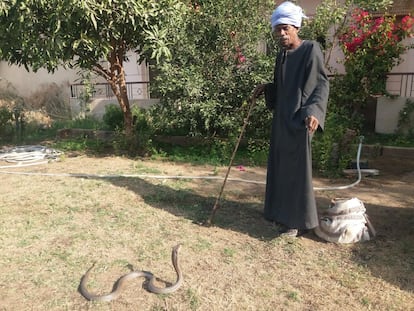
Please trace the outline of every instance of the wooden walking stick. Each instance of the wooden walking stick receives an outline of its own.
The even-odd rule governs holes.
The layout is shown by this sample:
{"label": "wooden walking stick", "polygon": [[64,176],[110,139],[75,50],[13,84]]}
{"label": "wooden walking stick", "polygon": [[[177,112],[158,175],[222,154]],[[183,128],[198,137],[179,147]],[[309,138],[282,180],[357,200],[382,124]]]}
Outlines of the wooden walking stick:
{"label": "wooden walking stick", "polygon": [[255,106],[256,100],[254,96],[252,96],[248,101],[250,102],[250,106],[247,115],[244,120],[243,126],[242,127],[237,141],[232,155],[230,161],[221,189],[219,194],[217,197],[211,213],[209,218],[208,219],[205,223],[205,225],[209,226],[213,224],[213,219],[219,207],[219,203],[224,190],[225,186],[227,180],[237,151],[248,122],[249,119],[254,106]]}

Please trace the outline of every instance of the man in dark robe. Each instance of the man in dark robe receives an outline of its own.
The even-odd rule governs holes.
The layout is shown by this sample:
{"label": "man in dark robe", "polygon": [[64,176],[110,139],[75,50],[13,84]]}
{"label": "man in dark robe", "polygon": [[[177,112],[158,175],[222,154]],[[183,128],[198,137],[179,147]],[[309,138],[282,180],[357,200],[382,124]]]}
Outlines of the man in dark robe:
{"label": "man in dark robe", "polygon": [[252,95],[256,97],[264,93],[266,104],[273,112],[273,116],[269,155],[268,159],[266,193],[264,211],[264,217],[280,225],[280,235],[296,237],[318,226],[318,216],[312,182],[312,160],[311,141],[315,130],[323,130],[329,92],[329,83],[325,72],[322,52],[317,42],[313,41],[301,40],[298,35],[302,20],[304,16],[300,7],[290,2],[286,1],[276,8],[272,15],[271,21],[274,34],[279,40],[282,49],[277,56],[276,60],[273,83],[259,84]]}

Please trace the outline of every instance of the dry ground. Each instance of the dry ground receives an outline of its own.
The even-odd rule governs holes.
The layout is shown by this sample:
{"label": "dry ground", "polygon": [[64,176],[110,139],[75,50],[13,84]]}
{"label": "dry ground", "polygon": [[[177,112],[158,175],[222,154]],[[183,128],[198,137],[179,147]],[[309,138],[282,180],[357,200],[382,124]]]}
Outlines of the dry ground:
{"label": "dry ground", "polygon": [[[380,170],[380,176],[364,178],[358,186],[349,190],[317,192],[318,205],[325,207],[333,197],[358,197],[364,202],[379,236],[373,241],[352,245],[337,245],[321,241],[311,233],[296,239],[277,239],[274,227],[263,219],[261,214],[264,192],[264,185],[228,181],[221,207],[215,218],[215,227],[205,227],[198,224],[207,218],[222,184],[221,180],[183,179],[164,179],[129,177],[108,178],[93,176],[87,178],[62,176],[0,174],[0,310],[273,310],[414,310],[414,159],[396,159],[371,161],[371,166]],[[0,171],[51,173],[126,174],[224,176],[226,168],[114,157],[65,156],[58,162],[24,168],[4,169]],[[90,289],[100,293],[108,292],[116,279],[133,265],[135,269],[149,270],[165,281],[175,281],[170,259],[171,246],[182,242],[181,264],[185,279],[183,286],[171,295],[154,295],[145,290],[142,279],[132,281],[119,299],[110,303],[90,303],[77,292],[80,278],[93,262],[97,264],[90,281]],[[229,176],[264,181],[265,168],[247,166],[242,172],[235,167]],[[315,178],[315,186],[351,183],[353,179],[333,180]]]}

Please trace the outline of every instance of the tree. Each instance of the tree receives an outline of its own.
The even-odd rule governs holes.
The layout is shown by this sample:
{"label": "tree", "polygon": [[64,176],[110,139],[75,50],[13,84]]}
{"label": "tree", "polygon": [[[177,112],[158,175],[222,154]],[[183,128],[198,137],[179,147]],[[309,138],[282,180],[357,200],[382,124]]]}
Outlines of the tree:
{"label": "tree", "polygon": [[340,36],[343,32],[348,22],[348,18],[355,7],[357,7],[374,12],[385,11],[394,2],[391,0],[348,0],[344,1],[334,0],[322,0],[320,4],[317,6],[315,14],[309,21],[305,20],[301,32],[302,37],[316,40],[320,42],[322,47],[325,51],[325,65],[328,67],[333,50],[339,45],[338,41]]}
{"label": "tree", "polygon": [[357,8],[351,15],[350,20],[339,39],[345,57],[343,62],[347,73],[351,78],[357,82],[353,84],[360,89],[361,98],[374,95],[389,95],[386,89],[386,84],[387,74],[397,65],[401,63],[401,55],[414,46],[403,43],[404,39],[414,34],[414,18],[408,15],[402,18],[398,23],[395,16],[383,16],[375,17],[367,11]]}
{"label": "tree", "polygon": [[[184,26],[177,30],[174,34],[170,48],[174,56],[170,62],[161,64],[158,69],[154,85],[162,102],[153,113],[154,121],[164,133],[169,130],[174,134],[214,137],[227,137],[236,134],[245,115],[243,103],[250,95],[257,83],[272,80],[275,52],[270,50],[267,54],[259,50],[259,46],[268,43],[268,47],[275,47],[271,39],[270,14],[274,7],[273,0],[198,0],[188,2],[189,9]],[[267,113],[264,105],[257,105],[255,112],[250,118],[251,122],[262,124],[256,127],[248,126],[247,131],[269,131],[271,114]]]}
{"label": "tree", "polygon": [[126,136],[132,135],[132,115],[127,94],[124,66],[127,52],[132,50],[140,55],[140,61],[148,61],[153,58],[158,62],[171,56],[168,46],[169,33],[174,30],[173,24],[178,26],[179,18],[183,16],[185,8],[179,0],[108,0],[104,1],[92,0],[10,0],[0,2],[0,58],[6,60],[11,64],[15,64],[23,66],[28,70],[36,71],[40,68],[45,68],[50,72],[55,71],[59,66],[74,67],[91,71],[104,78],[110,85],[123,112],[125,131]]}

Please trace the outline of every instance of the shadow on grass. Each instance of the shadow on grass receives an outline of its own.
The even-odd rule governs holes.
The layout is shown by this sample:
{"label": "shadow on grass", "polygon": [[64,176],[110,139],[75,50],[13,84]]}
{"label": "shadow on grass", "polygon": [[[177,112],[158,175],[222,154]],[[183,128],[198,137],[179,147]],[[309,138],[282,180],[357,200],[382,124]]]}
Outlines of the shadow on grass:
{"label": "shadow on grass", "polygon": [[374,240],[364,243],[355,244],[352,249],[353,255],[353,259],[362,266],[369,268],[373,275],[397,286],[403,290],[414,292],[414,207],[405,208],[389,207],[381,205],[372,205],[366,204],[367,212],[377,231],[377,236]]}
{"label": "shadow on grass", "polygon": [[[116,178],[110,179],[111,183],[117,186],[129,189],[144,199],[145,203],[155,208],[164,210],[176,216],[185,218],[191,220],[194,224],[202,225],[210,216],[217,197],[218,193],[213,193],[201,195],[192,190],[175,189],[161,184],[155,185],[143,179],[135,178]],[[213,221],[213,226],[244,233],[261,240],[270,240],[276,237],[276,228],[269,222],[264,219],[262,215],[262,204],[255,202],[249,202],[245,200],[235,201],[222,199]]]}
{"label": "shadow on grass", "polygon": [[[368,268],[372,275],[397,286],[403,290],[414,292],[414,207],[392,207],[381,205],[365,204],[369,217],[377,232],[377,236],[371,241],[353,244],[351,249],[353,259],[356,263],[364,268]],[[330,203],[328,198],[318,198],[318,204],[326,206]],[[315,235],[315,240],[320,240]]]}
{"label": "shadow on grass", "polygon": [[[400,208],[366,204],[368,214],[378,233],[377,239],[371,241],[352,245],[352,254],[356,263],[370,270],[373,275],[397,286],[403,290],[414,292],[414,208]],[[183,217],[190,220],[194,223],[201,225],[209,218],[216,199],[217,193],[212,196],[205,196],[198,194],[192,190],[175,189],[161,184],[155,185],[143,179],[135,178],[114,178],[109,180],[113,185],[129,189],[144,199],[147,204],[155,208],[161,209],[179,217]],[[213,221],[213,226],[242,233],[264,241],[269,241],[277,237],[276,228],[263,218],[262,210],[263,204],[246,200],[239,201],[222,199],[218,210]],[[318,205],[325,206],[329,203],[330,199],[323,196],[317,196]],[[310,238],[320,241],[317,237],[310,236]]]}

